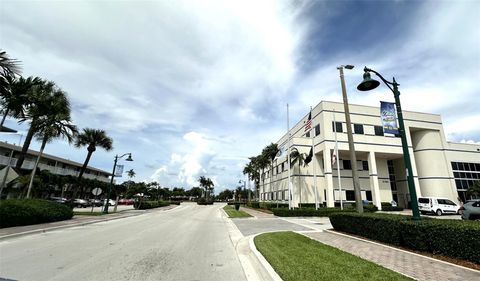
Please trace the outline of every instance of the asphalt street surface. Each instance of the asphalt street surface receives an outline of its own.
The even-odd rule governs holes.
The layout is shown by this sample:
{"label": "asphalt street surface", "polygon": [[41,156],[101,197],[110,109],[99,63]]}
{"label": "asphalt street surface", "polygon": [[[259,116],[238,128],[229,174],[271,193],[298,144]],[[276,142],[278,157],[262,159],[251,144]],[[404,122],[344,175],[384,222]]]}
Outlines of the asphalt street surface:
{"label": "asphalt street surface", "polygon": [[0,242],[0,279],[25,280],[184,280],[233,280],[238,281],[247,280],[229,236],[226,224],[219,209],[224,205],[200,206],[190,203],[183,203],[180,207],[171,210],[154,212],[138,216],[48,232],[9,239]]}

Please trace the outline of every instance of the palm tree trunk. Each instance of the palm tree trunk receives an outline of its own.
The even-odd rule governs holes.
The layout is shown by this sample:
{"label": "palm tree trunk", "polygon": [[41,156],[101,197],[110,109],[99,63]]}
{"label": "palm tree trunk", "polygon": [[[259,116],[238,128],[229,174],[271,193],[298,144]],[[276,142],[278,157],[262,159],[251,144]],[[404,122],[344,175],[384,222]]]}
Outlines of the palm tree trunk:
{"label": "palm tree trunk", "polygon": [[3,116],[0,124],[0,128],[3,128],[3,125],[6,118],[8,114],[10,109],[8,108],[7,108]]}
{"label": "palm tree trunk", "polygon": [[83,165],[81,169],[79,174],[78,179],[81,179],[83,175],[86,170],[87,167],[92,154],[93,154],[93,151],[88,150],[88,153]]}
{"label": "palm tree trunk", "polygon": [[21,153],[18,157],[18,159],[15,168],[18,170],[20,170],[22,165],[24,161],[35,132],[35,121],[32,121],[23,145]]}
{"label": "palm tree trunk", "polygon": [[34,179],[36,171],[37,168],[47,142],[47,138],[44,138],[42,142],[41,148],[39,154],[35,163],[32,171],[30,180],[28,188],[26,197],[27,199],[30,198],[30,195],[33,184]]}

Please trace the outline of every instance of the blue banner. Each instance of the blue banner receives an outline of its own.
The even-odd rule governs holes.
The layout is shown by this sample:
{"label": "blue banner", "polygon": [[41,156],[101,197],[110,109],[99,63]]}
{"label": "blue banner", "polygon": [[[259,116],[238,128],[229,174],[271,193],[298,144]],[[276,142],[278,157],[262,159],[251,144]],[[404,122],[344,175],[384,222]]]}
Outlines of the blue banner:
{"label": "blue banner", "polygon": [[399,131],[398,128],[396,115],[395,104],[390,102],[385,102],[381,101],[380,113],[383,126],[383,129],[384,133],[394,134],[395,135],[399,135]]}

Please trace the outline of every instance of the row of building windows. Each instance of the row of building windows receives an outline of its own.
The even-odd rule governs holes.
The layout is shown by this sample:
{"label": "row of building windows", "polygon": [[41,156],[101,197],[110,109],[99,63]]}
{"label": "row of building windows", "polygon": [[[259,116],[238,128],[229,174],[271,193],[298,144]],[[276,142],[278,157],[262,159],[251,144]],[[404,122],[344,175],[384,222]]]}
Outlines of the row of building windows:
{"label": "row of building windows", "polygon": [[[342,122],[332,122],[332,131],[335,132],[343,132],[343,126]],[[364,134],[364,128],[362,124],[354,124],[354,133],[357,134]],[[376,136],[384,136],[383,126],[374,126],[374,131]]]}
{"label": "row of building windows", "polygon": [[457,162],[451,162],[452,168],[455,171],[471,171],[480,172],[480,163],[475,163]]}
{"label": "row of building windows", "polygon": [[[283,191],[278,191],[261,193],[261,200],[288,200],[288,190],[281,190]],[[344,190],[345,194],[345,197],[346,201],[355,201],[355,194],[354,190]],[[372,192],[369,190],[365,190],[366,200],[371,201],[372,201]],[[340,200],[340,198],[335,198],[336,201]]]}

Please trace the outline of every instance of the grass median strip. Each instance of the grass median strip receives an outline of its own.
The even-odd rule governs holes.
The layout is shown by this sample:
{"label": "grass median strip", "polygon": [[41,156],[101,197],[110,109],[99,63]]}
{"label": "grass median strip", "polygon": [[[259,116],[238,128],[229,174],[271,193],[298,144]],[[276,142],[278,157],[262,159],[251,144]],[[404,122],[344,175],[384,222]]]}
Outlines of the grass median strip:
{"label": "grass median strip", "polygon": [[239,210],[238,211],[231,205],[227,205],[223,208],[229,217],[230,218],[240,218],[251,217],[251,215],[243,211]]}
{"label": "grass median strip", "polygon": [[256,247],[273,267],[283,280],[288,281],[301,280],[305,281],[316,280],[340,280],[345,281],[352,280],[413,280],[409,278],[369,261],[360,258],[330,246],[326,245],[297,233],[291,232],[278,232],[258,235],[254,240]]}

